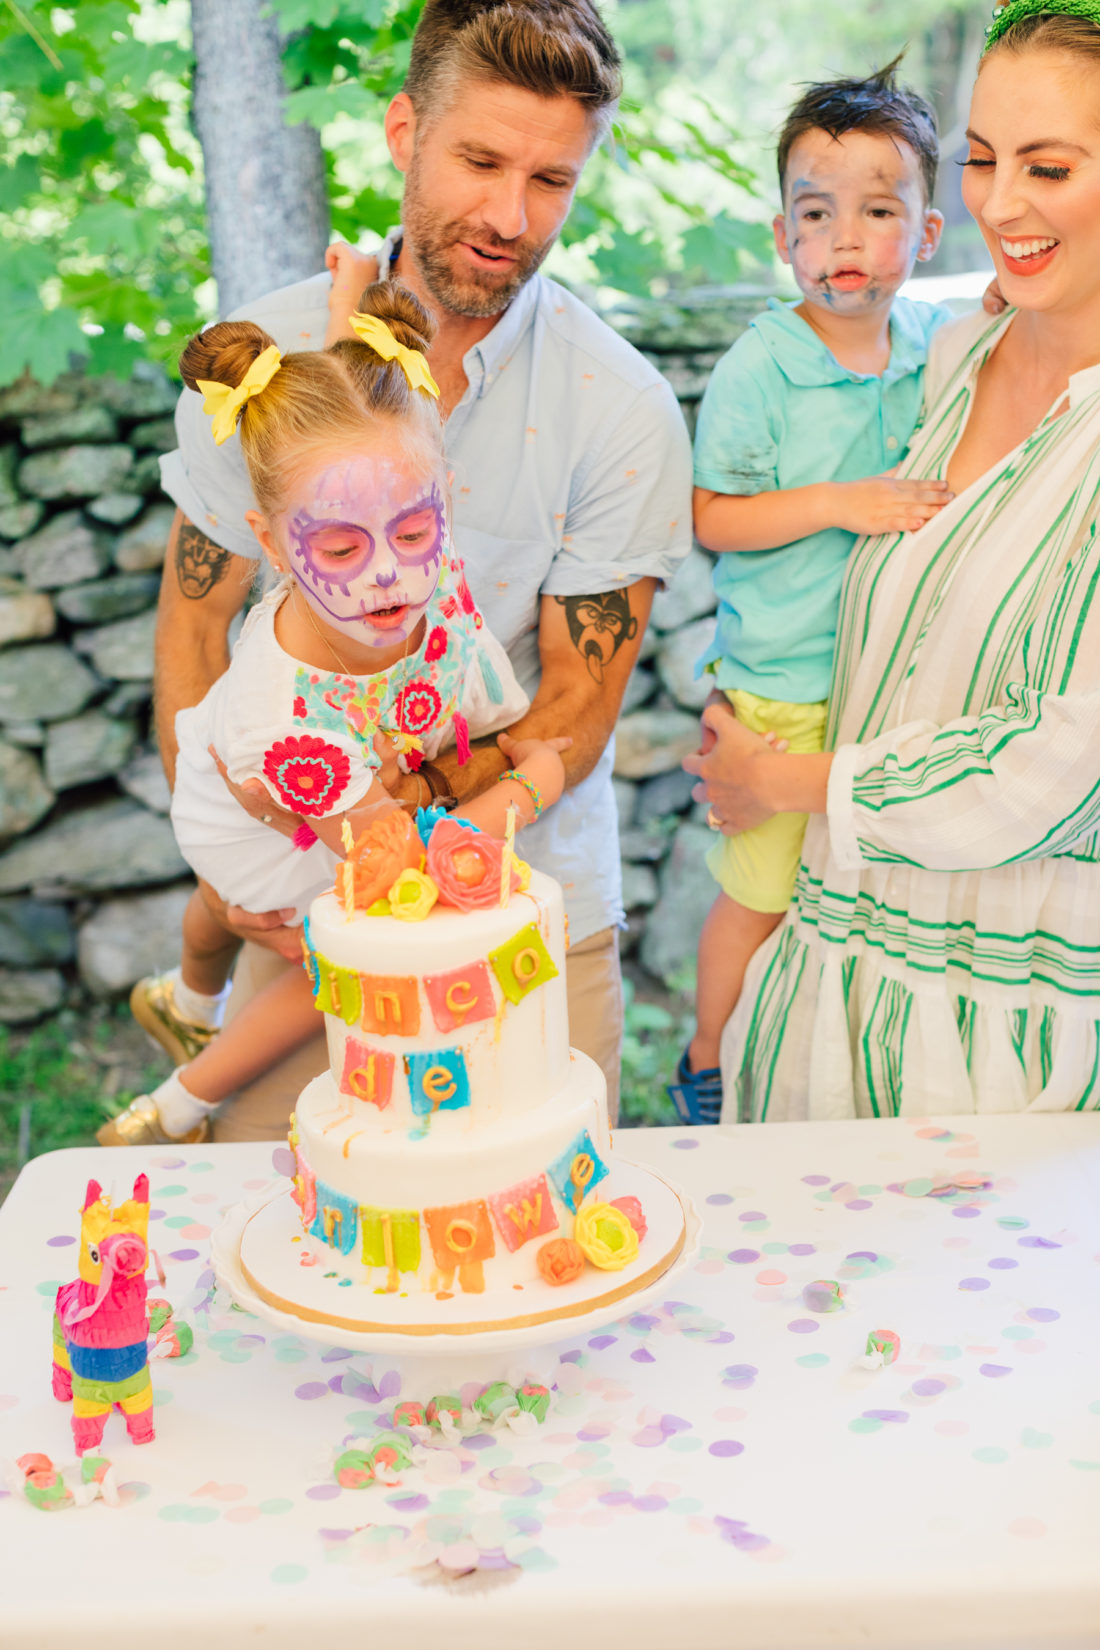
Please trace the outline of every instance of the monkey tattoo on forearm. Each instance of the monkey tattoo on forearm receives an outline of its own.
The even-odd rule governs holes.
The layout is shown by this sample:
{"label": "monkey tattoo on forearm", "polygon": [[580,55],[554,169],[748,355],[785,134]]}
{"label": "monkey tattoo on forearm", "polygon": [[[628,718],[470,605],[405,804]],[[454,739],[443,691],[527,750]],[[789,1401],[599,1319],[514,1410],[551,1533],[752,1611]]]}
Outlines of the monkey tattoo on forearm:
{"label": "monkey tattoo on forearm", "polygon": [[555,597],[556,602],[564,608],[571,639],[577,650],[585,660],[588,672],[596,682],[603,684],[605,670],[624,643],[633,640],[638,632],[638,619],[631,614],[628,591],[620,590],[576,597]]}

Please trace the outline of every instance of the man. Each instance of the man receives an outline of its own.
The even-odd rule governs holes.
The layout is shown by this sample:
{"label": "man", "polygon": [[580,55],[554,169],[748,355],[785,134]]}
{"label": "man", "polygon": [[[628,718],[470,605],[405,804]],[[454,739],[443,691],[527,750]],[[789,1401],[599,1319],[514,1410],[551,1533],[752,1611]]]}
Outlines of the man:
{"label": "man", "polygon": [[[454,538],[485,621],[507,648],[533,703],[514,731],[518,737],[570,734],[566,795],[524,838],[524,856],[563,883],[572,941],[567,974],[572,1041],[603,1066],[613,1115],[617,1109],[622,1006],[616,932],[622,913],[610,738],[658,581],[669,578],[690,543],[690,459],[686,431],[671,391],[654,369],[569,293],[537,272],[566,219],[584,163],[610,123],[620,88],[619,56],[591,0],[429,0],[415,36],[407,81],[384,118],[390,154],[405,178],[403,225],[387,238],[378,260],[422,298],[440,322],[429,360],[441,393],[454,481]],[[236,438],[216,448],[198,395],[184,391],[176,414],[180,449],[163,460],[164,486],[179,507],[165,568],[157,635],[157,734],[172,779],[175,712],[196,702],[227,665],[227,631],[253,579],[255,544],[243,516],[254,505]],[[246,306],[285,351],[321,347],[327,320],[328,277],[321,275]],[[280,1134],[298,1078],[284,1069],[278,1082],[253,1085],[218,1120],[219,1140]],[[506,765],[490,740],[461,768],[452,751],[438,763],[458,798],[490,783]],[[134,1010],[165,1042],[187,1030],[174,1008],[170,981],[141,982]],[[238,931],[278,956],[297,956],[297,937],[281,926],[281,914],[229,913]],[[254,969],[255,949],[247,946],[234,991]],[[300,1069],[317,1069],[315,1049]]]}

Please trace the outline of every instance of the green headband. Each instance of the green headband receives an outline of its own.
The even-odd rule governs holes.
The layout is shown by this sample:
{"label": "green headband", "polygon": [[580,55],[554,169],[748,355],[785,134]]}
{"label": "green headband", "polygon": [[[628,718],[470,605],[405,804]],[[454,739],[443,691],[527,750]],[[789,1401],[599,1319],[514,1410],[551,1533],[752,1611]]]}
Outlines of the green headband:
{"label": "green headband", "polygon": [[997,6],[993,13],[993,21],[987,28],[983,53],[988,51],[1016,24],[1028,18],[1051,15],[1059,15],[1079,18],[1100,27],[1100,0],[1009,0],[1009,3]]}

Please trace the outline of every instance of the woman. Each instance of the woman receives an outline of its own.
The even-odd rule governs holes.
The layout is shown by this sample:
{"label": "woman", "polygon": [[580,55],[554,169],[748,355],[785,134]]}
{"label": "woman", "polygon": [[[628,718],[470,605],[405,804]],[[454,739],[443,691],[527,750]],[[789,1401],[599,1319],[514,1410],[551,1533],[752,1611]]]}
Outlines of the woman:
{"label": "woman", "polygon": [[1100,0],[1012,0],[992,27],[973,97],[963,195],[987,242],[1010,310],[1002,317],[971,316],[938,334],[925,378],[928,413],[901,473],[946,479],[955,500],[917,534],[860,540],[848,567],[838,637],[827,753],[804,757],[778,753],[716,705],[705,711],[705,753],[686,761],[715,828],[735,832],[785,810],[811,813],[794,902],[784,924],[754,958],[723,1041],[724,1121],[1095,1108],[1100,1104],[1100,111]]}

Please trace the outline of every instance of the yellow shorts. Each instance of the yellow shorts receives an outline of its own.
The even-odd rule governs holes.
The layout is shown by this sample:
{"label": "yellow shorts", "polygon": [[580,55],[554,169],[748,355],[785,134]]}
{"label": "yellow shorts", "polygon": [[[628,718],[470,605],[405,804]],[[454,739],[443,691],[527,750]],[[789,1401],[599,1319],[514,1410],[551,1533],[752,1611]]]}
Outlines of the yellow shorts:
{"label": "yellow shorts", "polygon": [[[745,908],[764,913],[785,911],[791,903],[808,815],[786,813],[775,815],[761,825],[738,835],[719,837],[705,858],[709,869],[725,893]],[[732,690],[725,693],[740,722],[757,733],[772,731],[788,742],[791,753],[811,754],[823,751],[828,703],[796,703],[766,699],[745,690]]]}

